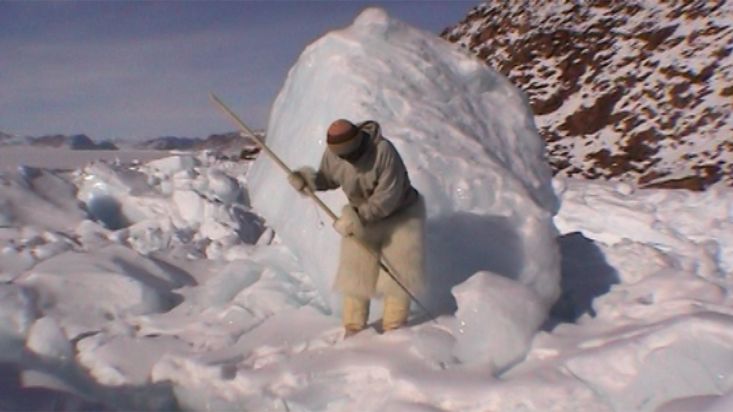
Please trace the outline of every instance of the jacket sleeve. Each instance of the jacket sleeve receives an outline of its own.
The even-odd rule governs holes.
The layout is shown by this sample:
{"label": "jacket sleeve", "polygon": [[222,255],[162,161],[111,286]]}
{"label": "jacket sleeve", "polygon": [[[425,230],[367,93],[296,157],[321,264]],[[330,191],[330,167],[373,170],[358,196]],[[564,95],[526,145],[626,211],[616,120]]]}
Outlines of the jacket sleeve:
{"label": "jacket sleeve", "polygon": [[388,143],[388,149],[383,151],[382,155],[378,160],[378,179],[377,184],[373,193],[365,202],[358,207],[358,212],[364,223],[370,223],[386,217],[393,213],[400,205],[405,194],[404,189],[406,185],[407,177],[407,171],[401,158],[392,145]]}
{"label": "jacket sleeve", "polygon": [[319,169],[315,174],[314,183],[315,189],[319,191],[330,190],[340,187],[340,184],[334,180],[334,169],[332,164],[329,160],[328,153],[324,151],[321,161]]}

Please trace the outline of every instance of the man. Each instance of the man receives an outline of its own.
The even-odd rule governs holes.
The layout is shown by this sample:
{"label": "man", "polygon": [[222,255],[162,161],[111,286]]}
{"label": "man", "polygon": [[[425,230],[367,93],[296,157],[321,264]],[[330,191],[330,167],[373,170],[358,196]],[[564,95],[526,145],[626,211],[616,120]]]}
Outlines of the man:
{"label": "man", "polygon": [[424,286],[423,263],[425,208],[423,199],[411,184],[404,163],[393,145],[381,135],[379,123],[366,121],[357,126],[344,118],[331,123],[327,133],[327,145],[318,170],[306,167],[293,172],[288,178],[291,185],[302,194],[308,188],[313,191],[331,190],[341,187],[345,193],[349,203],[344,206],[341,216],[334,222],[334,227],[342,236],[340,260],[334,288],[343,294],[342,322],[347,337],[365,329],[368,320],[370,299],[378,294],[384,296],[384,313],[381,326],[385,332],[398,328],[404,324],[409,314],[410,297],[390,276],[380,270],[379,257],[383,257],[394,271],[400,282],[413,294],[420,293]]}

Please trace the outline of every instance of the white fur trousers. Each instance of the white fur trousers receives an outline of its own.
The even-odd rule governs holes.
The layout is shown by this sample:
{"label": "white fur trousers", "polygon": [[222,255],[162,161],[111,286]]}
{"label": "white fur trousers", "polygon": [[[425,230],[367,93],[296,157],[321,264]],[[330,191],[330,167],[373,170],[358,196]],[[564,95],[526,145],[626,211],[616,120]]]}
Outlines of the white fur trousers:
{"label": "white fur trousers", "polygon": [[356,239],[349,237],[342,239],[339,266],[335,282],[335,289],[347,295],[365,298],[381,295],[404,299],[410,299],[402,288],[380,269],[378,256],[383,256],[402,284],[414,295],[419,295],[424,290],[424,266],[425,208],[423,197],[419,196],[417,201],[404,210],[376,223],[365,226],[364,238],[360,239],[376,253],[369,253]]}

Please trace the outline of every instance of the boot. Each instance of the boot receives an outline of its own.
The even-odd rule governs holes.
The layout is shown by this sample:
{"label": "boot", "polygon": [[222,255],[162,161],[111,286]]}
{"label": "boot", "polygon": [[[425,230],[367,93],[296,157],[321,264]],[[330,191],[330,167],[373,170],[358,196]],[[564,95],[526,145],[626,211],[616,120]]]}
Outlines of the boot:
{"label": "boot", "polygon": [[384,312],[382,322],[382,328],[384,332],[387,332],[398,328],[404,325],[408,317],[409,313],[410,302],[409,298],[389,296],[384,297]]}
{"label": "boot", "polygon": [[345,337],[351,336],[359,332],[365,328],[368,320],[369,312],[369,299],[354,296],[344,295],[342,309],[342,321],[345,331]]}

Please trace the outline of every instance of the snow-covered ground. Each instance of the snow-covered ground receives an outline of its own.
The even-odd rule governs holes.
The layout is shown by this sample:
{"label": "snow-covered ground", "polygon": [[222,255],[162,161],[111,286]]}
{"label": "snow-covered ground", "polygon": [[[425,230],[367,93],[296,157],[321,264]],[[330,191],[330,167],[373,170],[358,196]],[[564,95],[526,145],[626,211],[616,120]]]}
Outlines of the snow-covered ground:
{"label": "snow-covered ground", "polygon": [[[52,168],[0,167],[0,375],[0,408],[48,410],[63,404],[67,409],[317,411],[475,411],[730,410],[733,400],[733,190],[721,187],[702,192],[635,190],[632,186],[550,178],[526,103],[506,81],[441,41],[369,10],[353,26],[325,37],[307,49],[292,71],[273,109],[267,139],[292,167],[315,163],[324,143],[317,140],[333,116],[383,118],[384,133],[395,142],[429,207],[428,228],[431,279],[441,293],[423,297],[441,315],[432,322],[416,310],[408,327],[381,336],[372,328],[343,341],[334,296],[328,289],[337,241],[325,216],[289,191],[284,174],[261,155],[254,164],[225,160],[207,152],[180,154],[140,163],[111,159],[70,158],[57,150]],[[348,87],[320,102],[318,90],[335,81]],[[343,201],[335,191],[324,198],[334,208]],[[366,58],[374,53],[383,53],[384,67]],[[334,64],[335,56],[349,56],[353,63]]]}
{"label": "snow-covered ground", "polygon": [[26,145],[9,146],[0,146],[0,172],[11,172],[20,166],[41,167],[48,169],[62,169],[75,168],[91,160],[103,160],[114,161],[123,163],[144,162],[171,155],[167,151],[141,150],[126,150],[122,151],[112,150],[98,150],[92,154],[82,150],[59,150],[55,148],[43,147],[37,147]]}
{"label": "snow-covered ground", "polygon": [[[201,154],[168,158],[138,166],[97,164],[72,172],[37,170],[3,174],[0,272],[5,283],[0,286],[0,341],[2,364],[26,383],[67,391],[117,409],[166,409],[177,406],[199,410],[413,410],[417,411],[524,410],[680,410],[725,410],[733,384],[733,305],[730,298],[733,257],[733,191],[723,187],[702,193],[658,190],[634,190],[628,186],[569,180],[553,181],[562,202],[555,222],[560,231],[563,294],[542,331],[530,337],[532,343],[525,359],[500,371],[455,357],[456,343],[474,331],[454,329],[455,315],[443,315],[436,323],[419,319],[405,329],[381,336],[372,329],[342,342],[338,322],[295,256],[246,206],[246,163],[223,162]],[[504,285],[483,272],[454,288],[459,307],[477,297],[471,291],[482,290],[479,301],[504,298],[520,308],[525,305],[508,279]],[[93,185],[125,207],[136,208],[116,230],[105,228],[105,220],[91,220],[79,203]],[[3,392],[3,407],[23,406],[32,392],[18,385]],[[492,347],[491,336],[519,319],[507,317],[471,342],[477,348]],[[487,322],[502,316],[478,305]],[[58,391],[45,394],[58,402]]]}

